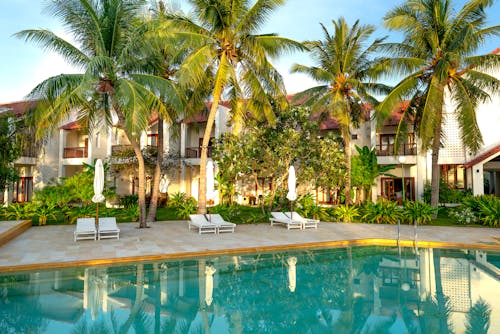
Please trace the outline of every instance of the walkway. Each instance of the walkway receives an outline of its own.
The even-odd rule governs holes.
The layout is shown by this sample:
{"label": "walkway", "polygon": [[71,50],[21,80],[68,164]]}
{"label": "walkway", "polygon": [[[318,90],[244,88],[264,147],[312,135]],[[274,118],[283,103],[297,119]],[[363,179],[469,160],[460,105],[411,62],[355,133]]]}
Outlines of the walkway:
{"label": "walkway", "polygon": [[[74,225],[46,226],[41,227],[35,226],[0,247],[0,272],[12,271],[25,269],[57,267],[75,265],[89,265],[124,262],[135,260],[150,260],[242,251],[252,251],[271,250],[309,246],[317,247],[326,246],[364,245],[368,244],[383,245],[395,245],[397,227],[393,225],[350,224],[334,223],[321,223],[318,229],[296,230],[288,230],[283,227],[266,224],[238,225],[234,234],[223,234],[217,235],[209,234],[199,235],[194,230],[188,231],[186,221],[153,222],[151,229],[137,229],[137,224],[118,224],[121,231],[119,240],[86,240],[73,242]],[[418,247],[437,247],[446,245],[452,247],[485,248],[500,251],[500,229],[464,227],[448,227],[422,226],[418,229]],[[412,226],[401,226],[401,240],[407,240],[403,244],[409,246],[413,245],[414,230]],[[0,222],[0,234],[4,225],[12,222]]]}

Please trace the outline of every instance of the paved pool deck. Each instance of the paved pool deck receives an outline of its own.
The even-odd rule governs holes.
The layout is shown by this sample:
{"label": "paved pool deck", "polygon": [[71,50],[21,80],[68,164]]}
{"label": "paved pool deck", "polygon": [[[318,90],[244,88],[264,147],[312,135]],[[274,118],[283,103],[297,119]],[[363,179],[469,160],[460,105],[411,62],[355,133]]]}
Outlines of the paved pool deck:
{"label": "paved pool deck", "polygon": [[[8,272],[32,269],[105,264],[144,260],[155,260],[199,256],[207,256],[215,254],[272,250],[307,247],[341,247],[349,245],[396,245],[397,229],[395,225],[352,224],[321,222],[318,229],[296,230],[288,230],[281,226],[270,226],[270,224],[259,224],[237,225],[235,233],[213,234],[199,234],[193,230],[188,230],[187,221],[152,222],[150,229],[137,229],[137,223],[126,223],[118,224],[121,231],[119,240],[114,239],[73,241],[74,225],[36,226],[29,228],[0,246],[0,272]],[[495,228],[418,226],[418,247],[480,248],[500,251],[500,228]],[[401,245],[414,247],[414,226],[402,225],[401,230]],[[12,228],[24,222],[0,222],[0,235]]]}

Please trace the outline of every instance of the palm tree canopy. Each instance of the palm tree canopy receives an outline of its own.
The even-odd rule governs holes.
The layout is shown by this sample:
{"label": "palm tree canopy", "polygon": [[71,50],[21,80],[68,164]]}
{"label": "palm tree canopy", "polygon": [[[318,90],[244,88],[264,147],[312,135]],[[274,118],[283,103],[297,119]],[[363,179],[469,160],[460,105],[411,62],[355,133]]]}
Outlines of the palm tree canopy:
{"label": "palm tree canopy", "polygon": [[[273,108],[286,106],[285,89],[281,76],[271,64],[270,59],[287,52],[306,49],[302,44],[275,34],[260,34],[259,29],[272,12],[286,1],[282,0],[258,0],[254,2],[245,0],[189,0],[194,10],[194,18],[172,14],[170,24],[165,25],[166,31],[165,35],[177,38],[180,36],[189,40],[195,44],[194,50],[184,63],[179,73],[182,82],[188,85],[197,84],[206,77],[207,70],[214,71],[213,89],[212,96],[225,95],[232,105],[233,120],[240,120],[248,109],[257,119],[267,119],[270,123],[274,121]],[[173,24],[177,29],[175,36],[169,35]],[[241,101],[248,101],[243,105]]]}
{"label": "palm tree canopy", "polygon": [[410,99],[410,106],[404,113],[400,129],[406,133],[406,121],[413,118],[418,135],[422,141],[424,149],[430,149],[437,127],[441,127],[446,96],[450,98],[461,131],[462,141],[471,151],[476,152],[482,143],[482,137],[476,121],[475,112],[479,104],[490,99],[490,94],[499,92],[500,81],[486,72],[499,67],[500,63],[500,54],[474,55],[489,37],[500,35],[500,26],[486,27],[486,9],[494,2],[490,0],[470,0],[459,11],[455,11],[450,0],[414,0],[407,1],[391,10],[384,18],[386,26],[390,29],[403,32],[405,38],[402,43],[386,44],[386,50],[396,56],[392,61],[392,68],[403,77],[393,90],[378,107],[379,121],[383,122],[400,101]]}
{"label": "palm tree canopy", "polygon": [[141,10],[146,4],[146,0],[54,0],[46,4],[46,12],[60,19],[74,40],[73,44],[47,30],[24,30],[15,35],[38,45],[45,49],[58,53],[70,64],[83,71],[83,74],[63,74],[49,78],[36,86],[30,94],[31,98],[48,101],[50,106],[38,114],[39,132],[55,127],[73,111],[78,111],[80,117],[88,122],[90,131],[102,118],[103,112],[107,120],[111,123],[111,110],[114,109],[120,120],[119,125],[124,127],[131,136],[140,136],[141,131],[147,128],[152,109],[169,121],[169,114],[165,106],[158,97],[158,92],[170,96],[170,104],[180,109],[183,102],[172,82],[142,70],[138,70],[141,59],[137,51],[142,40],[143,29],[139,22],[145,18],[141,16]]}
{"label": "palm tree canopy", "polygon": [[363,103],[378,104],[374,95],[389,92],[389,86],[376,82],[383,74],[385,69],[383,59],[376,58],[375,54],[385,38],[376,39],[370,43],[368,43],[375,29],[372,25],[361,25],[358,19],[351,27],[344,18],[340,18],[336,21],[332,21],[333,27],[333,34],[322,24],[323,40],[308,41],[304,43],[310,50],[316,65],[312,67],[296,64],[292,68],[292,72],[303,73],[311,77],[320,84],[296,95],[295,100],[305,100],[305,106],[309,106],[313,112],[327,113],[337,118],[343,131],[348,133],[351,125],[357,126],[366,117]]}

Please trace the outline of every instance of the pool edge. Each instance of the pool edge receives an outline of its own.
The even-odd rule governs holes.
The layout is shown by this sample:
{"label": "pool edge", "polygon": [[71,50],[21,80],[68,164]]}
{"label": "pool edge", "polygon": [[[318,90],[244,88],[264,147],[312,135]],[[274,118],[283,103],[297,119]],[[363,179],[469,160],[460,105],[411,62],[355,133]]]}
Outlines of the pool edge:
{"label": "pool edge", "polygon": [[[114,258],[96,259],[72,261],[58,262],[53,262],[8,266],[0,266],[0,273],[18,272],[45,269],[58,269],[71,267],[94,266],[101,266],[119,264],[125,264],[135,262],[143,262],[209,256],[219,255],[240,254],[270,251],[289,250],[312,248],[319,248],[330,247],[335,248],[353,246],[397,246],[399,241],[392,239],[365,238],[367,239],[358,239],[334,241],[328,241],[298,244],[288,244],[268,246],[210,250],[192,252],[174,253],[156,254]],[[469,244],[464,243],[428,241],[418,241],[416,246],[414,240],[400,240],[399,245],[406,247],[433,248],[458,248],[473,249],[496,250],[500,251],[500,245],[496,244],[477,243]]]}

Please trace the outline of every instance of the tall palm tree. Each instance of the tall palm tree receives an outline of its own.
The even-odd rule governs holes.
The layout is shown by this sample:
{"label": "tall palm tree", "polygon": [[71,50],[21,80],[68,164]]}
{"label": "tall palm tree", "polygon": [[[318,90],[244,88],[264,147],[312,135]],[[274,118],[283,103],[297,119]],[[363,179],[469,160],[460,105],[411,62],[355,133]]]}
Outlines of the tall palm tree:
{"label": "tall palm tree", "polygon": [[274,119],[273,108],[285,108],[287,103],[282,78],[269,61],[269,57],[276,57],[284,52],[305,49],[301,43],[272,34],[256,34],[270,13],[285,2],[285,0],[259,0],[255,1],[241,0],[189,0],[194,12],[195,19],[171,15],[172,21],[178,30],[177,35],[196,42],[194,49],[181,68],[179,73],[180,81],[189,84],[195,84],[204,78],[208,70],[213,73],[212,101],[203,138],[200,162],[199,203],[199,213],[206,212],[206,173],[207,151],[218,106],[224,93],[232,107],[232,122],[242,122],[248,110],[256,119],[266,119],[272,123]]}
{"label": "tall palm tree", "polygon": [[334,116],[338,123],[341,136],[343,140],[346,160],[347,174],[345,188],[346,203],[351,203],[351,157],[352,153],[351,142],[351,128],[357,128],[367,117],[365,108],[366,104],[376,105],[377,101],[372,94],[380,94],[388,91],[388,86],[375,82],[383,72],[383,62],[375,57],[375,53],[385,38],[377,39],[369,43],[375,28],[370,25],[361,25],[358,20],[350,27],[343,17],[332,21],[334,30],[332,35],[322,23],[324,40],[308,41],[303,43],[308,47],[315,61],[315,66],[308,66],[296,64],[292,67],[292,72],[305,73],[320,84],[296,95],[295,101],[304,101],[304,106],[310,107],[312,113],[321,117]]}
{"label": "tall palm tree", "polygon": [[145,0],[53,0],[46,5],[47,12],[60,19],[73,36],[76,43],[72,44],[48,30],[25,30],[15,34],[19,37],[59,54],[70,64],[83,71],[83,74],[62,74],[47,79],[35,87],[30,94],[31,98],[43,100],[49,102],[49,107],[40,111],[37,117],[38,132],[42,133],[57,126],[72,112],[77,111],[79,118],[88,122],[90,132],[95,128],[103,117],[111,124],[113,110],[118,117],[117,127],[122,127],[132,146],[138,161],[139,185],[138,192],[140,213],[139,226],[146,228],[145,180],[145,166],[140,144],[140,135],[148,126],[151,109],[168,118],[167,110],[157,92],[170,96],[170,103],[180,108],[181,101],[170,81],[146,72],[137,71],[136,42],[140,41],[144,33],[140,20],[140,11],[145,4]]}
{"label": "tall palm tree", "polygon": [[444,140],[442,129],[445,123],[444,110],[447,101],[451,101],[461,134],[461,139],[466,148],[476,153],[482,143],[482,136],[477,124],[475,112],[479,104],[490,99],[490,92],[498,92],[500,81],[486,72],[500,66],[500,55],[493,54],[475,55],[488,37],[500,35],[500,26],[485,27],[486,21],[486,8],[493,4],[493,0],[470,0],[458,11],[453,8],[450,0],[410,0],[390,11],[384,18],[386,27],[404,33],[404,42],[390,45],[389,50],[395,58],[393,68],[401,73],[404,77],[378,107],[380,122],[384,120],[401,100],[410,99],[410,107],[405,110],[401,119],[398,135],[406,133],[406,125],[409,119],[415,121],[415,130],[422,142],[422,148],[426,151],[430,149],[432,153],[431,205],[437,206],[439,198],[439,188],[440,170],[438,164],[439,150]]}

